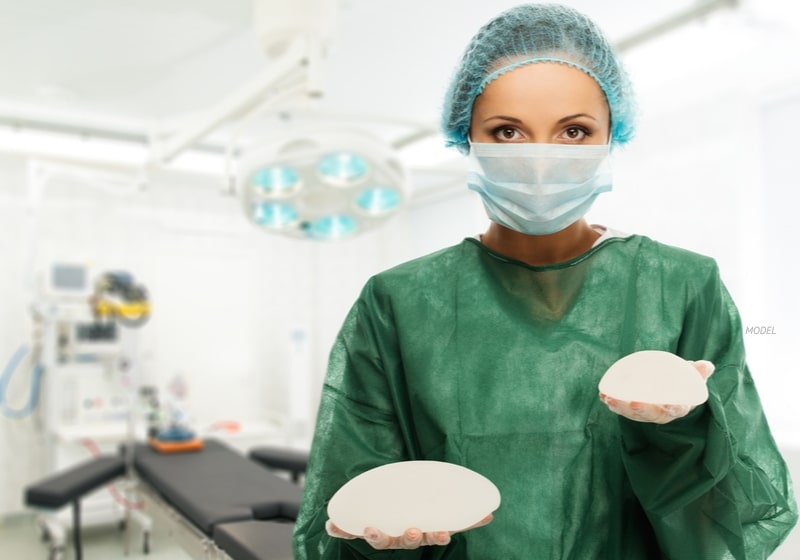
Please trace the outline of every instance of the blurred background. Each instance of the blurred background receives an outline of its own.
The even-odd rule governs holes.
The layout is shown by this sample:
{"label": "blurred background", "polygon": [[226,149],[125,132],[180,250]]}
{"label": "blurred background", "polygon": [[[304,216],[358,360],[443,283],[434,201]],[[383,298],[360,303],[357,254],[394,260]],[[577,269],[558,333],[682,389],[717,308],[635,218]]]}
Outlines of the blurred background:
{"label": "blurred background", "polygon": [[[217,433],[242,447],[270,441],[305,449],[309,444],[328,353],[346,312],[371,274],[482,232],[488,223],[478,197],[464,186],[465,160],[444,146],[437,124],[445,88],[468,40],[485,21],[516,3],[508,0],[291,0],[25,0],[0,0],[0,294],[0,404],[0,456],[5,480],[0,485],[0,517],[23,514],[22,487],[52,470],[117,442],[157,404],[202,434]],[[791,349],[800,347],[799,300],[794,286],[800,274],[793,240],[799,195],[795,131],[800,125],[800,5],[789,0],[564,1],[596,19],[617,49],[637,89],[640,116],[637,138],[613,156],[615,191],[598,199],[589,221],[714,256],[741,313],[750,366],[775,435],[800,481],[800,418],[796,404],[800,383]],[[86,334],[89,296],[109,271],[126,286],[142,288],[149,310],[138,325],[113,332]],[[300,196],[298,188],[315,174],[331,187]],[[800,558],[796,537],[779,552],[786,558]],[[364,175],[375,189],[366,193]]]}

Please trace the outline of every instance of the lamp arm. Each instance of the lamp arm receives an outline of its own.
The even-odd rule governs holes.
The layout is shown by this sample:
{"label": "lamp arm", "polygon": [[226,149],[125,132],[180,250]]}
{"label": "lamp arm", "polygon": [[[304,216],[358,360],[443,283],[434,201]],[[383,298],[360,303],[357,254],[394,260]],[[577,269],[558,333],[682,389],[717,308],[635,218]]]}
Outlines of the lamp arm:
{"label": "lamp arm", "polygon": [[225,122],[236,117],[250,108],[268,91],[289,76],[302,70],[308,63],[308,47],[306,38],[301,37],[293,41],[286,51],[259,75],[205,111],[184,128],[161,140],[155,135],[151,139],[151,160],[156,164],[168,164],[178,156],[181,152]]}
{"label": "lamp arm", "polygon": [[236,172],[233,165],[234,155],[239,139],[243,132],[267,112],[278,106],[285,99],[290,99],[304,93],[309,93],[308,84],[296,80],[292,83],[288,83],[275,92],[261,101],[257,106],[241,117],[230,135],[226,144],[224,156],[224,171],[226,183],[223,192],[227,194],[235,194],[236,188]]}

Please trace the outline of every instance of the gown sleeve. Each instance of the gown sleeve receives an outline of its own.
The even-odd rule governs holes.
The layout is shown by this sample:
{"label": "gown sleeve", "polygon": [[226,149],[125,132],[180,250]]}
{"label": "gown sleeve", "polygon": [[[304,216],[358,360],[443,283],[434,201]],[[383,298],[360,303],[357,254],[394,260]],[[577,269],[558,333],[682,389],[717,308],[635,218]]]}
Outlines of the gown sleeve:
{"label": "gown sleeve", "polygon": [[664,558],[678,560],[691,559],[765,559],[785,538],[797,520],[797,509],[787,468],[773,439],[746,361],[738,312],[719,276],[715,263],[698,282],[690,283],[684,326],[676,353],[689,360],[710,359],[717,368],[708,381],[709,400],[685,417],[664,425],[640,423],[620,417],[623,462],[631,484],[651,523]]}
{"label": "gown sleeve", "polygon": [[[461,558],[459,551],[463,544],[456,534],[449,546],[427,546],[414,550],[376,551],[362,539],[348,540],[329,537],[325,530],[328,501],[342,485],[362,472],[387,463],[418,458],[409,406],[403,403],[402,388],[398,386],[402,367],[389,304],[375,287],[377,280],[373,278],[366,286],[346,318],[332,349],[318,413],[313,445],[306,476],[303,500],[294,533],[294,555],[297,560],[349,560],[374,559],[411,560]],[[413,492],[413,488],[386,488],[387,507],[391,507],[391,495],[396,492]]]}

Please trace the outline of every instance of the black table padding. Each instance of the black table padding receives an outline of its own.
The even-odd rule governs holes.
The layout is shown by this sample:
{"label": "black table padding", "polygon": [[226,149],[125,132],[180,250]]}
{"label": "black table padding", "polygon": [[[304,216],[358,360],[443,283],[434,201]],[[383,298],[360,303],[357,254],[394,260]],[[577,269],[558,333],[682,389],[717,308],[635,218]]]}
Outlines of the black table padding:
{"label": "black table padding", "polygon": [[268,446],[260,446],[250,450],[249,454],[250,458],[268,467],[287,471],[305,473],[309,457],[309,452],[287,448]]}
{"label": "black table padding", "polygon": [[173,507],[206,534],[210,536],[216,524],[234,521],[281,518],[294,519],[302,497],[302,489],[296,485],[259,466],[245,456],[217,440],[206,440],[203,450],[183,453],[160,453],[144,443],[135,447],[133,464],[137,473]]}
{"label": "black table padding", "polygon": [[97,457],[84,461],[68,469],[53,475],[25,489],[25,503],[30,506],[45,508],[59,508],[79,498],[101,486],[125,474],[126,467],[123,459],[118,456],[102,455]]}
{"label": "black table padding", "polygon": [[292,538],[293,524],[282,522],[258,521],[243,521],[217,525],[214,529],[213,537],[216,545],[223,550],[234,560],[292,560]]}

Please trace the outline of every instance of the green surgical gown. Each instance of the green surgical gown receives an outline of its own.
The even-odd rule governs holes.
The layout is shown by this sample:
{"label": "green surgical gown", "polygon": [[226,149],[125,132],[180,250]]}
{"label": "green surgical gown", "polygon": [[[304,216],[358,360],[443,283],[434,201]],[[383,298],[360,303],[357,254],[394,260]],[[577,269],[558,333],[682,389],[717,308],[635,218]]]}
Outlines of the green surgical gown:
{"label": "green surgical gown", "polygon": [[[712,259],[636,236],[611,238],[571,261],[547,267],[530,266],[494,253],[474,238],[371,277],[348,315],[331,352],[294,541],[296,559],[445,558],[484,560],[764,559],[780,544],[797,520],[796,506],[786,466],[772,437],[746,362],[738,313]],[[455,535],[450,545],[407,551],[374,551],[365,541],[330,538],[325,531],[327,501],[344,483],[368,469],[391,462],[420,459],[452,462],[477,471],[498,485],[502,501],[490,525]],[[717,368],[708,382],[710,399],[687,416],[665,425],[638,423],[613,414],[598,398],[598,381],[609,366],[622,356],[644,349],[672,351],[688,360],[711,360]],[[388,488],[381,497],[391,509],[393,494],[415,492],[415,488]]]}

